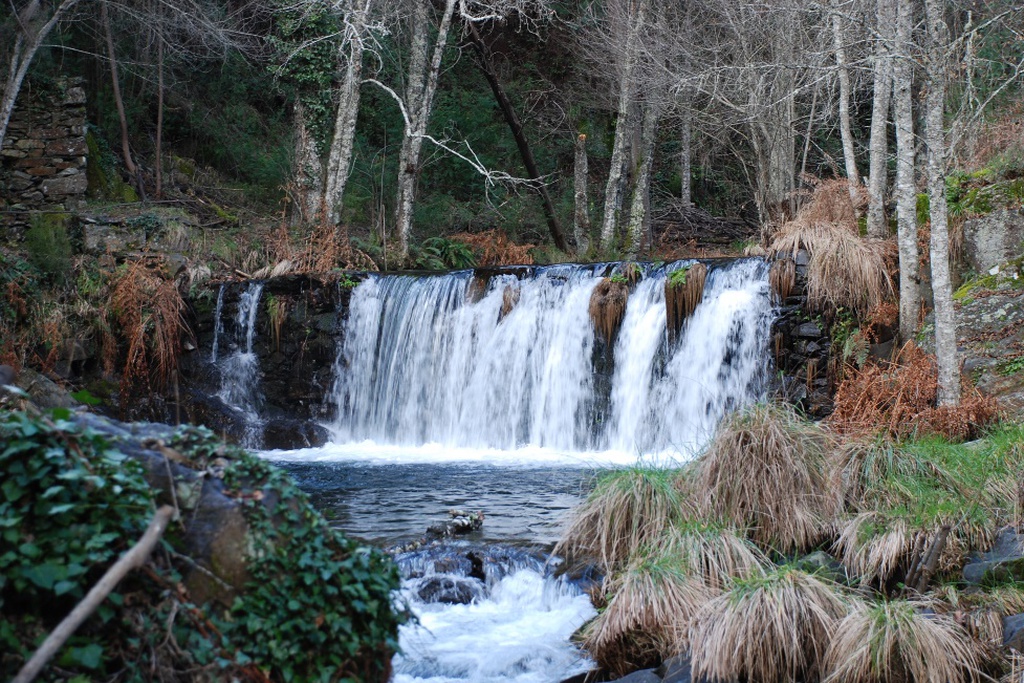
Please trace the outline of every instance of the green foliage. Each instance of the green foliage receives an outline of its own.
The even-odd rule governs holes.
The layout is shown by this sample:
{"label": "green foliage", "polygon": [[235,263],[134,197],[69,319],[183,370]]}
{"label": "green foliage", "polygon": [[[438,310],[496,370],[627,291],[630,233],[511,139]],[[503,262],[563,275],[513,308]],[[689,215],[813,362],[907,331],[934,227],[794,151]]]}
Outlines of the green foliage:
{"label": "green foliage", "polygon": [[671,272],[668,277],[668,283],[673,288],[686,286],[687,276],[691,266],[685,265]]}
{"label": "green foliage", "polygon": [[839,306],[836,312],[831,328],[832,350],[839,350],[839,359],[844,364],[852,364],[859,368],[863,366],[867,359],[870,347],[868,340],[859,327],[859,322],[853,312]]}
{"label": "green foliage", "polygon": [[432,237],[424,241],[412,254],[414,262],[416,268],[426,270],[467,269],[475,266],[475,256],[470,246],[462,242],[441,237]]}
{"label": "green foliage", "polygon": [[930,222],[930,196],[926,193],[919,193],[916,197],[916,219],[919,226]]}
{"label": "green foliage", "polygon": [[618,273],[614,273],[608,278],[610,282],[618,284],[628,284],[628,278],[624,274]]}
{"label": "green foliage", "polygon": [[28,252],[30,262],[54,284],[61,285],[66,283],[73,267],[71,263],[72,249],[66,226],[68,218],[67,214],[36,213],[31,216],[31,226],[25,235],[25,245]]}
{"label": "green foliage", "polygon": [[1013,376],[1022,372],[1024,372],[1024,356],[1019,356],[1003,363],[1000,367],[1000,373],[1005,376]]}
{"label": "green foliage", "polygon": [[[334,681],[343,676],[363,680],[386,680],[391,653],[397,649],[397,627],[407,616],[392,609],[392,592],[398,588],[397,568],[384,553],[346,539],[310,508],[305,495],[295,487],[288,475],[257,458],[242,453],[226,472],[225,483],[230,489],[255,492],[242,498],[256,560],[251,565],[252,581],[231,608],[235,622],[229,638],[255,660],[271,670],[275,679],[287,681]],[[191,430],[192,447],[188,449],[193,455],[206,449],[208,456],[213,454],[209,431]]]}

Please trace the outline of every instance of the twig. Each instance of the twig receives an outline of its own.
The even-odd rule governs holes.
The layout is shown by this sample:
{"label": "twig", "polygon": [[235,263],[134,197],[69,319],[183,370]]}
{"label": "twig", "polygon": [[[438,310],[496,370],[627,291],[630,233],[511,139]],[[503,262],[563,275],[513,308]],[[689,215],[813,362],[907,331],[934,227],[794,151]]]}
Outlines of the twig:
{"label": "twig", "polygon": [[915,588],[919,594],[924,592],[927,588],[929,582],[936,569],[940,557],[945,545],[950,529],[950,525],[943,525],[939,530],[931,545]]}
{"label": "twig", "polygon": [[51,633],[31,658],[22,668],[11,683],[29,683],[34,680],[49,660],[56,654],[66,641],[100,604],[130,570],[143,565],[166,528],[174,512],[173,506],[165,505],[156,512],[146,531],[136,544],[131,548],[112,566],[74,609]]}

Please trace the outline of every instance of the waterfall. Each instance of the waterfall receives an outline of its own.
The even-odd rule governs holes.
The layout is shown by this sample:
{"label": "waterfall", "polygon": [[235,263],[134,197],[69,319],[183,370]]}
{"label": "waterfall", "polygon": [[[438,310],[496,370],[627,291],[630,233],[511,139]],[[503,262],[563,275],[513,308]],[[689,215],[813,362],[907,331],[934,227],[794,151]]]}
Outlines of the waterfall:
{"label": "waterfall", "polygon": [[[259,447],[261,439],[260,431],[261,421],[260,412],[263,402],[263,397],[259,389],[260,370],[258,358],[253,349],[256,330],[256,321],[259,303],[265,283],[254,281],[249,283],[239,298],[236,314],[232,350],[217,363],[221,374],[221,388],[218,395],[225,403],[240,412],[246,426],[242,445],[248,448]],[[220,325],[221,296],[219,294],[215,327]]]}
{"label": "waterfall", "polygon": [[216,364],[218,356],[219,337],[223,327],[222,320],[222,315],[224,294],[226,286],[225,284],[221,284],[218,290],[214,316],[214,332],[210,362]]}
{"label": "waterfall", "polygon": [[607,267],[564,265],[534,268],[521,279],[512,274],[496,274],[483,283],[469,271],[433,276],[373,275],[354,289],[336,364],[337,441],[411,446],[435,443],[443,446],[510,450],[529,446],[570,452],[604,450],[644,453],[691,454],[705,443],[724,413],[762,397],[768,372],[768,341],[773,312],[765,262],[747,259],[710,267],[702,302],[672,345],[667,338],[664,290],[667,275],[684,263],[648,268],[629,297],[623,322],[612,349],[596,337],[587,307]]}

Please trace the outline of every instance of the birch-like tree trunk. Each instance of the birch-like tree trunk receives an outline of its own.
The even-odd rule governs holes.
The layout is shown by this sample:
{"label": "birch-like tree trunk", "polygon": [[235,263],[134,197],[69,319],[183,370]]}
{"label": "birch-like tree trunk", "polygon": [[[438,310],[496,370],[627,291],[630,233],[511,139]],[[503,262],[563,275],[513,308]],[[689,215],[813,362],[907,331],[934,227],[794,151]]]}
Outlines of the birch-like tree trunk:
{"label": "birch-like tree trunk", "polygon": [[649,224],[648,217],[650,178],[658,123],[660,116],[660,107],[654,103],[645,103],[641,134],[640,155],[633,191],[630,209],[626,243],[626,254],[629,259],[635,259],[642,243],[645,227]]}
{"label": "birch-like tree trunk", "polygon": [[888,123],[892,89],[892,73],[891,42],[894,19],[893,0],[876,0],[877,31],[879,35],[875,40],[873,101],[869,148],[869,162],[867,231],[869,236],[885,238],[888,234],[884,205],[886,192]]}
{"label": "birch-like tree trunk", "polygon": [[404,260],[408,255],[417,183],[420,171],[420,156],[438,82],[441,62],[446,45],[457,0],[446,0],[435,40],[433,53],[428,64],[427,59],[429,51],[429,7],[426,0],[416,0],[415,5],[413,33],[410,55],[410,64],[404,101],[406,124],[399,161],[398,194],[396,205],[396,227],[399,239],[399,257]]}
{"label": "birch-like tree trunk", "polygon": [[616,236],[626,188],[626,167],[630,142],[635,133],[636,122],[633,117],[635,85],[635,76],[640,58],[639,38],[645,22],[650,0],[630,0],[629,24],[619,72],[619,91],[616,126],[608,178],[606,186],[604,208],[599,246],[604,249],[612,247]]}
{"label": "birch-like tree trunk", "polygon": [[860,182],[856,161],[850,117],[849,104],[851,93],[850,73],[848,69],[842,18],[839,14],[832,14],[832,24],[835,55],[840,89],[839,98],[839,119],[844,158],[845,171],[848,179],[851,200],[855,200]]}
{"label": "birch-like tree trunk", "polygon": [[681,112],[680,149],[680,199],[682,207],[692,207],[692,112],[687,101]]}
{"label": "birch-like tree trunk", "polygon": [[293,225],[309,224],[322,217],[321,212],[325,209],[324,196],[325,174],[322,160],[318,152],[316,142],[307,125],[305,109],[301,100],[297,100],[294,107],[295,146],[294,157],[295,204],[291,219]]}
{"label": "birch-like tree trunk", "polygon": [[351,168],[355,133],[360,98],[365,34],[371,0],[363,0],[354,7],[349,17],[346,39],[339,47],[339,64],[344,64],[344,75],[339,90],[335,122],[328,158],[323,196],[323,203],[327,213],[326,219],[335,226],[340,223],[345,188]]}
{"label": "birch-like tree trunk", "polygon": [[138,169],[132,158],[130,146],[126,113],[121,92],[118,66],[106,0],[103,0],[100,5],[100,14],[103,27],[108,55],[112,89],[119,121],[123,161],[126,169],[136,184],[136,188],[141,194],[143,189],[141,181],[138,177]]}
{"label": "birch-like tree trunk", "polygon": [[0,148],[2,148],[16,101],[30,65],[43,41],[66,13],[77,4],[79,0],[62,0],[48,16],[43,15],[40,0],[31,0],[20,9],[15,9],[18,27],[12,46],[4,48],[7,71],[3,84],[3,92],[0,98]]}
{"label": "birch-like tree trunk", "polygon": [[588,198],[588,161],[586,149],[586,135],[581,133],[577,138],[575,145],[574,176],[574,236],[576,244],[576,254],[580,256],[586,254],[590,247],[591,225]]}
{"label": "birch-like tree trunk", "polygon": [[915,154],[916,142],[914,130],[912,86],[914,67],[911,57],[911,44],[913,28],[913,4],[909,2],[898,2],[895,38],[893,49],[894,87],[894,115],[896,131],[897,155],[895,184],[897,211],[897,235],[899,255],[900,294],[899,326],[901,339],[905,341],[912,339],[916,333],[920,303],[920,282],[916,211]]}
{"label": "birch-like tree trunk", "polygon": [[960,404],[959,362],[956,343],[956,317],[953,305],[948,232],[948,212],[945,190],[945,171],[947,148],[944,118],[945,108],[948,31],[943,13],[944,7],[942,0],[924,0],[927,29],[927,91],[925,99],[925,140],[928,152],[927,165],[931,225],[930,256],[931,277],[934,302],[936,354],[938,363],[938,402],[941,407]]}

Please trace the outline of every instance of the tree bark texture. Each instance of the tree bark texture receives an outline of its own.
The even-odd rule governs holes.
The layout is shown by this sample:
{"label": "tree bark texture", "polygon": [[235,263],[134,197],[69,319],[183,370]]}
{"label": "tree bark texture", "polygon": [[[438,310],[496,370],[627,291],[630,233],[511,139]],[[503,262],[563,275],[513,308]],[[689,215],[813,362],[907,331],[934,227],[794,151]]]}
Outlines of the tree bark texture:
{"label": "tree bark texture", "polygon": [[423,140],[432,110],[434,94],[438,83],[441,62],[447,41],[455,6],[455,0],[446,0],[435,40],[433,53],[428,64],[427,59],[429,51],[429,7],[426,0],[416,0],[409,69],[405,99],[407,122],[399,159],[398,194],[396,205],[396,228],[399,239],[399,257],[404,260],[408,255],[417,183],[420,171],[420,158]]}
{"label": "tree bark texture", "polygon": [[650,178],[660,110],[655,103],[646,103],[644,107],[638,168],[634,185],[630,210],[625,253],[629,259],[636,259],[643,240],[645,226],[649,224],[648,217]]}
{"label": "tree bark texture", "polygon": [[900,295],[899,325],[901,340],[907,341],[915,337],[920,307],[920,287],[919,258],[917,240],[917,214],[916,210],[917,190],[915,180],[915,156],[916,142],[914,131],[912,84],[914,68],[910,55],[913,26],[913,5],[908,2],[898,2],[894,49],[894,115],[896,130],[897,156],[895,184],[897,211],[897,236],[899,255]]}
{"label": "tree bark texture", "polygon": [[680,199],[683,207],[692,207],[692,113],[687,102],[684,106],[681,113],[680,148]]}
{"label": "tree bark texture", "polygon": [[300,100],[296,101],[294,109],[295,144],[293,173],[295,202],[292,212],[291,221],[293,225],[311,224],[319,219],[325,207],[324,193],[325,183],[325,170],[314,139],[307,126],[305,109]]}
{"label": "tree bark texture", "polygon": [[880,36],[876,38],[874,52],[874,81],[872,115],[870,132],[867,229],[869,236],[883,238],[888,236],[884,205],[887,181],[888,125],[892,85],[892,71],[891,44],[894,19],[893,0],[876,0],[877,29]]}
{"label": "tree bark texture", "polygon": [[164,42],[162,28],[158,28],[157,43],[158,80],[157,89],[157,121],[155,141],[155,198],[158,200],[162,199],[162,150],[164,99]]}
{"label": "tree bark texture", "polygon": [[848,179],[851,200],[855,200],[860,182],[857,166],[851,124],[849,106],[851,91],[850,75],[847,63],[842,17],[837,13],[832,15],[832,23],[835,53],[839,85],[839,117],[840,129],[843,147],[845,172]]}
{"label": "tree bark texture", "polygon": [[927,164],[931,227],[930,240],[930,264],[934,306],[936,351],[938,366],[938,402],[940,406],[958,406],[960,399],[959,363],[956,344],[956,317],[952,299],[948,229],[948,210],[945,192],[945,171],[947,148],[944,124],[947,69],[946,50],[948,46],[948,31],[943,14],[944,4],[941,0],[925,0],[927,32],[927,91],[925,101],[925,141],[928,149]]}
{"label": "tree bark texture", "polygon": [[633,114],[635,85],[635,74],[640,57],[639,37],[645,23],[649,0],[634,0],[635,6],[631,8],[624,51],[621,57],[619,76],[619,92],[617,114],[612,154],[606,188],[599,247],[607,250],[613,246],[617,232],[626,188],[626,167],[630,142],[634,135],[636,124]]}
{"label": "tree bark texture", "polygon": [[575,145],[574,176],[574,236],[576,244],[576,255],[581,256],[587,253],[590,247],[591,227],[588,194],[588,161],[586,147],[587,136],[581,133],[577,137]]}
{"label": "tree bark texture", "polygon": [[339,64],[344,64],[344,75],[339,91],[335,122],[328,158],[323,198],[323,202],[327,213],[326,219],[333,225],[340,225],[345,187],[351,170],[355,132],[360,100],[365,32],[370,4],[368,0],[351,12],[349,35],[339,48]]}
{"label": "tree bark texture", "polygon": [[495,71],[489,49],[480,35],[474,22],[467,20],[468,33],[478,54],[478,62],[516,142],[518,150],[530,179],[536,181],[537,191],[541,198],[550,235],[556,247],[565,254],[569,250],[548,189],[539,171],[524,131],[523,126]]}
{"label": "tree bark texture", "polygon": [[[120,128],[122,154],[125,167],[133,180],[137,180],[137,167],[132,158],[130,147],[126,114],[120,87],[119,73],[108,10],[108,3],[104,0],[100,5],[101,21],[103,25],[110,69],[112,89],[119,120]],[[141,182],[138,188],[141,193]]]}

